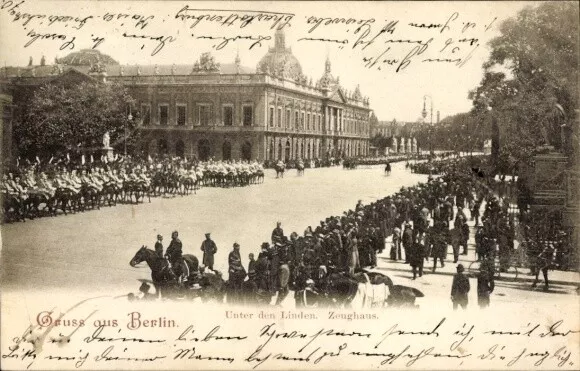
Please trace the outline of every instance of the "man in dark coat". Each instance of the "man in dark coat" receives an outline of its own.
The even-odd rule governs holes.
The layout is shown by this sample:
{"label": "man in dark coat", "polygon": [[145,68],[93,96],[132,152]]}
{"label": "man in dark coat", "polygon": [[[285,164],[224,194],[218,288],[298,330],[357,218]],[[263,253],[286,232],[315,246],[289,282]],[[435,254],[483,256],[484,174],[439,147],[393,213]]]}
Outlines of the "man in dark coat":
{"label": "man in dark coat", "polygon": [[264,242],[261,247],[261,251],[258,257],[256,265],[256,277],[258,284],[258,290],[262,293],[268,292],[270,288],[270,284],[271,282],[270,277],[270,273],[269,244],[266,242]]}
{"label": "man in dark coat", "polygon": [[213,271],[214,259],[214,255],[217,251],[217,247],[215,243],[211,238],[210,232],[205,234],[206,240],[202,241],[201,249],[203,252],[203,259],[202,263],[211,270]]}
{"label": "man in dark coat", "polygon": [[406,223],[402,238],[402,243],[405,254],[405,263],[409,263],[409,252],[412,247],[413,243],[413,231],[410,223]]}
{"label": "man in dark coat", "polygon": [[409,261],[412,268],[413,275],[413,279],[417,279],[416,278],[418,272],[419,277],[422,277],[424,260],[423,259],[423,251],[424,247],[419,240],[415,240],[411,248],[406,251],[409,252]]}
{"label": "man in dark coat", "polygon": [[430,238],[432,246],[432,251],[434,264],[433,267],[433,272],[435,272],[437,264],[437,260],[439,260],[443,269],[444,265],[444,261],[447,255],[447,247],[448,235],[449,231],[445,225],[445,221],[437,221],[431,230],[431,234]]}
{"label": "man in dark coat", "polygon": [[182,253],[182,242],[178,238],[178,232],[174,231],[172,234],[172,240],[166,251],[165,255],[171,264],[173,271],[177,277],[180,277],[183,271],[182,266],[183,262]]}
{"label": "man in dark coat", "polygon": [[453,309],[456,310],[459,304],[464,309],[466,309],[468,302],[468,294],[470,290],[470,286],[469,279],[463,274],[464,268],[462,264],[458,264],[457,269],[457,274],[453,278],[451,293],[451,299],[453,303]]}
{"label": "man in dark coat", "polygon": [[281,227],[281,222],[277,222],[277,224],[276,228],[272,231],[271,238],[272,243],[281,242],[284,236],[284,233],[282,228]]}
{"label": "man in dark coat", "polygon": [[240,250],[240,246],[237,242],[233,244],[233,250],[229,253],[228,260],[229,267],[228,271],[229,275],[229,281],[232,290],[234,301],[239,300],[239,294],[241,290],[241,287],[246,275],[246,272],[242,264],[241,259]]}
{"label": "man in dark coat", "polygon": [[493,271],[494,269],[487,259],[481,263],[479,273],[477,279],[477,287],[478,303],[481,308],[489,307],[490,302],[490,295],[493,291],[495,286],[494,283]]}
{"label": "man in dark coat", "polygon": [[159,257],[159,258],[163,258],[163,246],[162,242],[163,238],[162,235],[158,234],[157,236],[157,240],[155,244],[155,251]]}

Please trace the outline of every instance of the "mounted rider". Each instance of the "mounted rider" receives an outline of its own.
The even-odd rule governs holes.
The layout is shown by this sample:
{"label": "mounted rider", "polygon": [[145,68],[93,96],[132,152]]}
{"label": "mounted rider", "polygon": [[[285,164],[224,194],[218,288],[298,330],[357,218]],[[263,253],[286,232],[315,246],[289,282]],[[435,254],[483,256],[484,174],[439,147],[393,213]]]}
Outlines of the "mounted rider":
{"label": "mounted rider", "polygon": [[[178,238],[178,232],[174,231],[171,236],[172,240],[166,250],[165,256],[168,260],[170,262],[171,268],[176,277],[181,277],[184,273],[183,265],[182,246],[182,242]],[[187,278],[186,276],[184,280]]]}

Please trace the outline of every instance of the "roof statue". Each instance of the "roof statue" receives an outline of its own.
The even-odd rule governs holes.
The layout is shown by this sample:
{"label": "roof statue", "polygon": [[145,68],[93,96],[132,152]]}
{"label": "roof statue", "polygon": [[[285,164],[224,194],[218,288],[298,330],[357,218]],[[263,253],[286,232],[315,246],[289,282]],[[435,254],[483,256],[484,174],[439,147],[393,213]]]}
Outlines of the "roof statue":
{"label": "roof statue", "polygon": [[357,85],[353,94],[353,99],[357,101],[358,101],[362,100],[362,96],[360,91],[360,87],[357,83]]}
{"label": "roof statue", "polygon": [[331,63],[328,56],[327,57],[325,63],[325,71],[323,75],[319,80],[317,83],[317,87],[323,89],[331,89],[335,86],[339,84],[339,79],[334,77],[331,72]]}
{"label": "roof statue", "polygon": [[215,58],[210,52],[206,52],[201,54],[199,61],[195,62],[192,73],[204,73],[219,72],[220,68],[220,63],[215,62]]}
{"label": "roof statue", "polygon": [[51,74],[56,75],[58,75],[62,73],[62,67],[60,65],[56,64],[54,64],[52,69]]}
{"label": "roof statue", "polygon": [[171,69],[171,74],[174,75],[175,75],[176,71],[176,67],[175,63],[173,63]]}
{"label": "roof statue", "polygon": [[125,71],[124,70],[124,66],[121,66],[120,69],[120,76],[124,76]]}
{"label": "roof statue", "polygon": [[269,50],[258,63],[256,69],[259,72],[266,72],[267,70],[272,71],[274,75],[281,75],[285,78],[296,81],[300,77],[302,76],[302,68],[298,60],[292,53],[290,48],[286,48],[285,39],[285,35],[283,30],[277,30],[275,33],[275,44],[273,48],[269,48]]}
{"label": "roof statue", "polygon": [[159,75],[160,73],[158,65],[155,65],[154,68],[154,73],[155,75]]}
{"label": "roof statue", "polygon": [[239,56],[239,50],[237,53],[234,61],[236,66],[236,73],[239,74],[240,72],[240,68],[241,60]]}

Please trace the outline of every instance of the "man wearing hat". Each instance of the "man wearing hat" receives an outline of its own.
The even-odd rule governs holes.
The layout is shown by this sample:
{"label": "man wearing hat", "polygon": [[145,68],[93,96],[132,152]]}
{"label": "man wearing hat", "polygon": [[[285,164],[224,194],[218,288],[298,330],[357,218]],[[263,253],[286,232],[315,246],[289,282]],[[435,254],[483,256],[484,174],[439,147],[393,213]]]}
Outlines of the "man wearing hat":
{"label": "man wearing hat", "polygon": [[468,302],[468,294],[470,290],[470,286],[469,279],[463,274],[464,268],[462,264],[458,264],[456,269],[458,274],[454,275],[451,292],[451,299],[453,303],[453,309],[456,310],[459,304],[464,309],[466,309]]}
{"label": "man wearing hat", "polygon": [[490,302],[490,295],[493,291],[495,286],[494,281],[493,273],[494,269],[493,264],[488,260],[490,259],[486,259],[481,263],[479,273],[477,277],[477,287],[478,303],[481,308],[489,307]]}
{"label": "man wearing hat", "polygon": [[283,224],[279,221],[278,220],[276,228],[272,231],[271,239],[273,244],[274,243],[280,241],[281,241],[284,236],[284,233],[282,227],[281,229],[281,224]]}
{"label": "man wearing hat", "polygon": [[183,258],[182,257],[182,242],[178,238],[178,231],[174,231],[172,234],[172,240],[166,251],[165,255],[168,259],[172,266],[174,274],[179,278],[182,273],[182,268],[181,266]]}
{"label": "man wearing hat", "polygon": [[203,251],[203,264],[211,270],[213,271],[214,259],[214,255],[217,251],[217,247],[214,241],[210,237],[210,232],[205,234],[206,239],[202,243],[201,247],[201,251]]}
{"label": "man wearing hat", "polygon": [[411,225],[412,224],[408,222],[406,223],[405,224],[405,229],[402,236],[402,243],[405,254],[405,263],[409,263],[409,251],[412,249],[414,240],[413,237],[413,230]]}
{"label": "man wearing hat", "polygon": [[157,240],[155,244],[155,251],[159,257],[159,258],[163,258],[163,245],[162,243],[163,239],[162,235],[158,234],[157,236]]}
{"label": "man wearing hat", "polygon": [[229,280],[231,284],[231,287],[234,293],[234,300],[239,300],[239,294],[241,290],[241,286],[245,278],[246,273],[241,261],[240,246],[237,242],[233,244],[233,250],[229,253],[228,260],[229,267],[228,271],[229,275]]}

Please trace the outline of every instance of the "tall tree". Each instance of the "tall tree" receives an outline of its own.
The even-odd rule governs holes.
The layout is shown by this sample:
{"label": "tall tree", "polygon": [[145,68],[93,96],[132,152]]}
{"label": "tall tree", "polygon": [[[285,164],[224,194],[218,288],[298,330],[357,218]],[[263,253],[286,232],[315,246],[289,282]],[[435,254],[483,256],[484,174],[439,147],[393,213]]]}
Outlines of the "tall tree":
{"label": "tall tree", "polygon": [[578,2],[547,2],[534,7],[529,6],[520,11],[516,17],[504,21],[500,27],[501,35],[490,41],[491,52],[489,60],[483,65],[485,72],[482,82],[469,96],[473,101],[473,113],[481,117],[488,116],[488,123],[496,119],[501,133],[500,156],[510,163],[529,160],[537,146],[550,143],[557,148],[561,147],[560,135],[561,127],[575,125],[575,117],[578,106],[578,68],[579,52],[578,45],[579,37]]}
{"label": "tall tree", "polygon": [[95,81],[84,81],[74,85],[46,84],[34,91],[33,95],[20,120],[14,128],[15,136],[20,153],[30,157],[38,155],[47,156],[72,151],[96,149],[101,148],[103,135],[109,131],[111,145],[119,151],[123,151],[125,132],[129,134],[127,140],[127,145],[130,151],[134,147],[136,139],[135,119],[129,120],[129,108],[133,101],[125,88],[116,84],[108,84]]}

